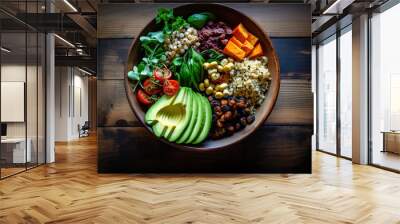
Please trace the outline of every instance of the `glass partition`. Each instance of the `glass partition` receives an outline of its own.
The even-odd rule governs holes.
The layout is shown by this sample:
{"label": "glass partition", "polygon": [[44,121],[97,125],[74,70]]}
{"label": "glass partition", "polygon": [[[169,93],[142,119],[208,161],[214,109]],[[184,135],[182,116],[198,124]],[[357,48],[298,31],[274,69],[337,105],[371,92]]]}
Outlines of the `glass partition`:
{"label": "glass partition", "polygon": [[[4,178],[36,166],[45,163],[45,62],[46,57],[45,48],[46,41],[45,35],[38,30],[22,22],[10,15],[0,12],[0,41],[1,53],[0,62],[1,102],[0,109],[1,133],[0,156],[0,178]],[[41,9],[38,4],[43,5],[43,1],[19,1],[17,5],[19,13],[27,12],[30,13],[38,13]],[[3,1],[0,6],[6,6]],[[12,7],[16,4],[6,5]]]}
{"label": "glass partition", "polygon": [[27,84],[26,83],[27,68],[26,63],[27,56],[26,45],[26,32],[14,32],[4,33],[1,34],[1,46],[3,50],[1,50],[1,75],[0,79],[1,83],[1,104],[0,108],[1,112],[2,138],[1,136],[1,175],[4,177],[26,170],[26,162],[30,162],[31,157],[30,144],[27,140],[26,106],[25,104]]}
{"label": "glass partition", "polygon": [[318,141],[317,149],[336,154],[336,129],[336,76],[337,78],[336,69],[336,36],[333,36],[323,43],[320,44],[317,51],[318,75],[318,81],[317,85],[318,91],[317,97],[318,111],[318,124],[317,143]]}

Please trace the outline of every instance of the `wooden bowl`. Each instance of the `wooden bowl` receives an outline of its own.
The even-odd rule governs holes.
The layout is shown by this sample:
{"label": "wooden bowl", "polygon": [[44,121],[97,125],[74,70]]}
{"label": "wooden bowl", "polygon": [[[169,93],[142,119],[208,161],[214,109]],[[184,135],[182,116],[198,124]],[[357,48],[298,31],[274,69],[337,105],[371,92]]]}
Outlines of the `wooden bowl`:
{"label": "wooden bowl", "polygon": [[[262,125],[271,113],[276,101],[279,92],[280,82],[279,62],[271,41],[266,33],[251,19],[245,15],[231,8],[218,4],[188,4],[174,8],[174,14],[185,18],[194,13],[206,11],[211,12],[217,16],[217,20],[219,19],[225,22],[233,28],[238,24],[241,23],[253,34],[258,37],[268,59],[268,68],[272,76],[272,80],[263,103],[257,110],[255,116],[255,121],[250,125],[231,136],[216,140],[208,139],[201,144],[197,145],[188,145],[171,143],[164,139],[160,140],[179,149],[197,151],[208,151],[225,148],[237,143],[245,138],[255,131],[258,127]],[[138,102],[132,89],[126,73],[125,74],[125,86],[128,99],[131,107],[140,122],[152,133],[152,128],[144,122],[145,110]],[[138,64],[142,56],[140,53],[140,42],[138,36],[133,42],[128,56],[127,71],[132,70],[134,65]],[[151,31],[156,31],[161,29],[153,19],[140,33],[139,37]]]}

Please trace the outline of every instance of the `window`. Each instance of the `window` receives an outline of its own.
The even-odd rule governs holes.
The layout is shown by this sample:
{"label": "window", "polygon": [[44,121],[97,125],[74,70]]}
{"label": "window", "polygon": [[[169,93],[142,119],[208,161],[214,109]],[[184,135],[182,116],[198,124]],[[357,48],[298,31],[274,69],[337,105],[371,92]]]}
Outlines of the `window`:
{"label": "window", "polygon": [[318,134],[317,138],[318,143],[317,148],[320,150],[336,154],[336,135],[336,98],[336,78],[337,74],[336,69],[336,36],[332,36],[326,42],[319,45],[317,54],[318,72],[318,92],[317,96],[318,110]]}
{"label": "window", "polygon": [[317,149],[326,152],[351,159],[352,155],[352,27],[350,23],[349,25],[318,45],[317,56],[317,123]]}
{"label": "window", "polygon": [[340,74],[340,154],[345,157],[352,158],[352,37],[351,26],[350,26],[343,31],[340,37]]}
{"label": "window", "polygon": [[371,20],[371,73],[370,84],[371,88],[370,99],[370,139],[372,142],[370,158],[373,164],[393,169],[400,170],[400,102],[399,98],[400,94],[400,66],[398,54],[400,51],[400,45],[398,41],[400,38],[400,31],[396,28],[400,19],[400,6],[399,4],[379,14],[374,14]]}

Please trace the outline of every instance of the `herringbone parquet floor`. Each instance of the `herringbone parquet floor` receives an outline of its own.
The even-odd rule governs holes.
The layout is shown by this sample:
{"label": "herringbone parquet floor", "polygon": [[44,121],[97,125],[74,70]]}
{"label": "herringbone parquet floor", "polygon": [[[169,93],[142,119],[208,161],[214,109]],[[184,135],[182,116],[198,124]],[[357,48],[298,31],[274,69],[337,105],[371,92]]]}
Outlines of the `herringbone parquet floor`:
{"label": "herringbone parquet floor", "polygon": [[99,175],[96,171],[96,143],[94,138],[87,138],[80,141],[57,145],[57,163],[40,167],[7,179],[0,181],[0,223],[119,223],[166,223],[170,224],[189,223],[210,223],[214,224],[231,223],[369,223],[373,224],[400,223],[400,175],[367,166],[353,165],[348,161],[318,152],[313,154],[313,175],[156,175],[129,175],[123,174]]}

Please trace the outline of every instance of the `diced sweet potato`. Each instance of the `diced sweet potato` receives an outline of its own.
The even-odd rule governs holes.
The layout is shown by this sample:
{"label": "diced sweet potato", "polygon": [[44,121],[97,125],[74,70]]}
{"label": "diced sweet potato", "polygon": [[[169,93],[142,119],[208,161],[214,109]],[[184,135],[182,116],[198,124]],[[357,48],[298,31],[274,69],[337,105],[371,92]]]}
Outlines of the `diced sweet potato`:
{"label": "diced sweet potato", "polygon": [[232,36],[230,40],[238,46],[238,47],[242,48],[243,44],[243,43],[238,40],[234,35],[233,38]]}
{"label": "diced sweet potato", "polygon": [[223,51],[224,53],[233,58],[240,61],[243,60],[246,55],[245,51],[244,51],[239,47],[232,41],[230,40],[225,47]]}
{"label": "diced sweet potato", "polygon": [[248,36],[247,41],[249,41],[254,47],[258,41],[258,38],[252,34],[250,33],[248,33]]}
{"label": "diced sweet potato", "polygon": [[244,26],[240,23],[232,32],[233,36],[235,36],[239,41],[243,43],[247,40],[249,32],[248,34],[248,32]]}
{"label": "diced sweet potato", "polygon": [[251,52],[249,56],[250,59],[256,58],[264,55],[263,49],[262,48],[260,44],[261,43],[258,43]]}
{"label": "diced sweet potato", "polygon": [[254,47],[250,42],[246,40],[243,44],[241,48],[243,50],[246,52],[246,56],[247,55],[252,51]]}

